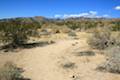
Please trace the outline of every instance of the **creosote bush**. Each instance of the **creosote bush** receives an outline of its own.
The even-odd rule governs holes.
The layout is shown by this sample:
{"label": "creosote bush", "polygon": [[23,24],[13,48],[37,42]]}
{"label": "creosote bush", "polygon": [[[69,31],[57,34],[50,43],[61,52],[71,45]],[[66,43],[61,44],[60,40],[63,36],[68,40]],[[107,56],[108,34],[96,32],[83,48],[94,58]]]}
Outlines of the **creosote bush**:
{"label": "creosote bush", "polygon": [[1,69],[0,67],[0,80],[19,80],[23,78],[23,76],[21,74],[23,71],[20,69],[16,67],[16,65],[11,62],[7,62]]}
{"label": "creosote bush", "polygon": [[105,62],[97,67],[98,70],[108,71],[109,72],[116,73],[120,73],[120,47],[118,46],[114,46],[116,47],[108,48],[107,51],[105,51],[106,54],[108,58],[107,58]]}
{"label": "creosote bush", "polygon": [[4,22],[0,22],[0,34],[1,32],[0,36],[0,40],[2,43],[6,43],[16,46],[18,46],[24,43],[26,43],[29,38],[29,36],[33,36],[37,34],[37,32],[36,31],[39,25],[38,23],[30,22],[22,22],[22,20],[16,20],[18,19],[13,20],[15,19],[11,20],[13,19],[9,20],[5,22],[3,21]]}
{"label": "creosote bush", "polygon": [[110,39],[111,33],[110,31],[106,29],[99,28],[97,29],[93,32],[93,34],[88,40],[88,44],[93,48],[102,50],[103,49],[104,49],[108,47],[110,43]]}
{"label": "creosote bush", "polygon": [[111,35],[110,39],[111,43],[115,45],[116,46],[120,46],[120,32],[115,32]]}
{"label": "creosote bush", "polygon": [[68,63],[62,64],[62,67],[65,69],[73,69],[75,67],[75,63],[71,62],[66,62]]}
{"label": "creosote bush", "polygon": [[87,50],[89,51],[84,51],[76,52],[76,55],[79,56],[95,56],[95,52],[91,51]]}
{"label": "creosote bush", "polygon": [[74,37],[78,35],[73,31],[72,31],[68,33],[68,36]]}

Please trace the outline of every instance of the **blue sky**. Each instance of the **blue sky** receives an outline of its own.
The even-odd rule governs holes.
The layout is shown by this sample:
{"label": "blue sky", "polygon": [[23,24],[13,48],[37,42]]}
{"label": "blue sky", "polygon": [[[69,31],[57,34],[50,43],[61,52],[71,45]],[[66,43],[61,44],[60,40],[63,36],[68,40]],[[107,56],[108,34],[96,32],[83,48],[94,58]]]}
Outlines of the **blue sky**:
{"label": "blue sky", "polygon": [[17,17],[28,17],[37,16],[54,17],[67,17],[71,16],[69,17],[84,16],[92,16],[90,15],[100,17],[102,16],[120,18],[120,0],[0,0],[0,18],[4,18]]}

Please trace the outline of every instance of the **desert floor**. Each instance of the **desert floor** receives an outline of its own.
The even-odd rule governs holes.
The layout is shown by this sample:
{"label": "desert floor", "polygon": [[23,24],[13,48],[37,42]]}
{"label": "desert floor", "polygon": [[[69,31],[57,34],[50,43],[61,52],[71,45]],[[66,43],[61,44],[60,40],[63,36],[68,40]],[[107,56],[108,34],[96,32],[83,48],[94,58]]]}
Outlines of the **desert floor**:
{"label": "desert floor", "polygon": [[[10,52],[2,54],[0,54],[0,65],[1,65],[7,61],[12,61],[20,67],[24,69],[26,71],[22,74],[27,78],[29,78],[32,80],[120,80],[120,75],[118,74],[111,73],[107,72],[103,72],[96,70],[96,67],[100,64],[105,61],[105,56],[104,56],[97,51],[96,50],[92,50],[88,45],[86,41],[87,37],[84,32],[79,35],[79,39],[72,39],[70,38],[66,39],[56,40],[54,44],[47,45],[42,47],[37,47],[29,49],[24,49],[14,52]],[[75,53],[82,51],[94,51],[96,54],[92,56],[80,56]],[[71,64],[73,65],[69,66],[66,67],[67,64]]]}

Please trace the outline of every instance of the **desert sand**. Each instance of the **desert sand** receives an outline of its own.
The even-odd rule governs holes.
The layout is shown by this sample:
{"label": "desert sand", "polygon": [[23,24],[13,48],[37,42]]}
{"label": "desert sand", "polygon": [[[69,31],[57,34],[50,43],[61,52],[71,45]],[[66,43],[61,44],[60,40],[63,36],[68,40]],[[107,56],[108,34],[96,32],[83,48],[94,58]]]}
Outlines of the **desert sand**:
{"label": "desert sand", "polygon": [[[120,75],[118,74],[111,73],[107,72],[103,72],[96,70],[96,67],[100,64],[105,61],[105,56],[101,55],[101,54],[94,50],[93,50],[96,54],[93,56],[80,56],[76,55],[76,52],[83,51],[92,50],[88,45],[86,41],[87,37],[82,35],[83,36],[79,35],[79,39],[70,39],[58,40],[53,44],[48,45],[43,47],[37,47],[29,49],[24,49],[20,50],[17,52],[11,52],[3,54],[0,54],[0,61],[1,65],[7,61],[12,61],[20,67],[24,69],[25,70],[23,74],[21,74],[27,78],[29,78],[32,80],[120,80]],[[71,63],[75,64],[71,67],[63,67],[63,65],[68,64],[70,63]]]}

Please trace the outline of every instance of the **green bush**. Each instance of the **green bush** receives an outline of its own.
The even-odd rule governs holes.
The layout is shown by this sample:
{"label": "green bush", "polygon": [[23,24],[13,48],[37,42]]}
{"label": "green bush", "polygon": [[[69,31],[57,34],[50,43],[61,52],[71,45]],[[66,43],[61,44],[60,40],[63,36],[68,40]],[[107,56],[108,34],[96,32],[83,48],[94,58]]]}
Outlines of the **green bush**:
{"label": "green bush", "polygon": [[113,26],[110,28],[114,31],[120,31],[120,21],[115,21],[117,22],[113,22]]}
{"label": "green bush", "polygon": [[22,74],[21,76],[22,71],[16,67],[16,65],[11,62],[7,62],[1,69],[0,67],[0,80],[16,80],[24,78],[23,77]]}
{"label": "green bush", "polygon": [[37,23],[27,22],[27,23],[17,20],[9,20],[5,22],[0,22],[0,34],[1,32],[0,36],[0,40],[3,44],[3,42],[6,43],[11,43],[13,45],[20,45],[26,42],[27,42],[27,41],[30,35],[31,36],[36,35],[37,34],[36,29],[38,28],[38,24]]}

